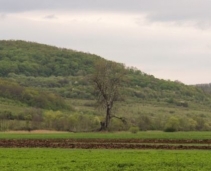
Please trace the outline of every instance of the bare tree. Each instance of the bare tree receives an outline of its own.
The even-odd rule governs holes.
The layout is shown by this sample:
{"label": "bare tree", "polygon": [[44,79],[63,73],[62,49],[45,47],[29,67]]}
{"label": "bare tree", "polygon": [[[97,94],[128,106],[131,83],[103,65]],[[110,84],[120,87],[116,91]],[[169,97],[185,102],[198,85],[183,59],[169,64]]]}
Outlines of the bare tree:
{"label": "bare tree", "polygon": [[123,86],[122,84],[126,74],[126,70],[124,66],[124,65],[116,63],[109,61],[101,60],[95,63],[95,70],[91,78],[91,79],[94,84],[94,88],[97,94],[97,106],[102,108],[106,110],[106,112],[105,121],[101,122],[101,126],[100,130],[107,130],[111,119],[113,117],[115,117],[124,121],[124,118],[118,117],[112,114],[112,110],[114,105],[114,102],[119,101],[123,98],[121,98],[120,90]]}

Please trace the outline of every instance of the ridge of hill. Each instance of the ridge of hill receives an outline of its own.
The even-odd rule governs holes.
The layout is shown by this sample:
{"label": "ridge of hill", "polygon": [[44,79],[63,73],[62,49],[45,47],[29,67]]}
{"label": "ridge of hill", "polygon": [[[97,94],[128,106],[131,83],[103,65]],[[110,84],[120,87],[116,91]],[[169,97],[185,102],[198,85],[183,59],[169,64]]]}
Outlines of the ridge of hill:
{"label": "ridge of hill", "polygon": [[207,83],[205,84],[196,84],[195,86],[201,89],[205,92],[211,94],[211,83]]}

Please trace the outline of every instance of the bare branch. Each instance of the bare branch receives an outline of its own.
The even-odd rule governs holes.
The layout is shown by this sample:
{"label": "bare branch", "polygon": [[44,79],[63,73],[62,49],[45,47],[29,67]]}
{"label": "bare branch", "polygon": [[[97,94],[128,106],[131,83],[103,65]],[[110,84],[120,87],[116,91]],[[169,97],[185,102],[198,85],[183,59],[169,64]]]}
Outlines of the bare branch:
{"label": "bare branch", "polygon": [[111,118],[115,118],[120,119],[125,125],[127,122],[125,117],[120,117],[113,115],[112,114]]}

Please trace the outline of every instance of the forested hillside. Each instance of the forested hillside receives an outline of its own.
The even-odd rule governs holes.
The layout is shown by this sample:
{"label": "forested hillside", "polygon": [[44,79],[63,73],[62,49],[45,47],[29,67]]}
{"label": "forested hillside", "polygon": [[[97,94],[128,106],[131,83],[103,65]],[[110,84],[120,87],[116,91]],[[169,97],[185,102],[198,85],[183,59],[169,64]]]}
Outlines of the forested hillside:
{"label": "forested hillside", "polygon": [[[81,120],[78,114],[90,113],[88,117],[93,117],[95,122],[100,122],[101,116],[96,118],[97,114],[94,108],[95,93],[93,87],[88,78],[93,72],[93,67],[95,62],[102,58],[96,55],[45,45],[31,42],[19,41],[14,41],[0,41],[0,113],[10,112],[10,115],[26,114],[29,108],[45,109],[42,111],[48,113],[46,116],[54,115],[56,111],[62,112],[69,117],[69,113],[75,114],[71,120]],[[132,67],[125,67],[126,77],[122,93],[125,101],[120,104],[120,114],[130,118],[139,116],[142,110],[137,111],[136,108],[144,104],[158,107],[163,106],[173,108],[182,108],[182,110],[195,109],[203,108],[207,110],[211,109],[210,103],[211,101],[211,96],[207,94],[201,89],[194,86],[188,86],[175,80],[175,82],[158,79],[139,70]],[[125,114],[121,109],[130,104],[127,108],[130,115]],[[55,112],[49,112],[50,110],[54,110]],[[68,120],[63,118],[63,122]],[[53,122],[48,124],[52,126]],[[19,110],[12,109],[15,107]],[[135,108],[132,104],[136,104]],[[86,115],[79,115],[84,117]],[[159,129],[164,129],[160,127]]]}
{"label": "forested hillside", "polygon": [[5,77],[13,73],[18,75],[33,76],[38,77],[36,76],[41,76],[48,77],[53,75],[56,76],[85,75],[91,72],[92,68],[93,61],[97,59],[97,56],[93,55],[66,49],[58,48],[54,47],[35,43],[20,41],[0,41],[0,61],[1,59],[0,68],[0,76]]}
{"label": "forested hillside", "polygon": [[[51,90],[60,94],[61,96],[69,98],[78,98],[93,99],[93,93],[89,83],[86,77],[92,73],[94,62],[100,58],[98,56],[81,52],[49,46],[41,44],[21,41],[0,41],[0,76],[18,82],[20,85],[28,87],[36,87]],[[182,83],[162,80],[157,79],[138,70],[133,68],[126,68],[128,73],[127,75],[128,79],[126,83],[127,95],[129,97],[136,97],[142,99],[149,99],[158,100],[165,99],[171,101],[175,98],[179,100],[185,100],[204,101],[208,100],[206,95],[199,89],[190,86],[186,86]]]}

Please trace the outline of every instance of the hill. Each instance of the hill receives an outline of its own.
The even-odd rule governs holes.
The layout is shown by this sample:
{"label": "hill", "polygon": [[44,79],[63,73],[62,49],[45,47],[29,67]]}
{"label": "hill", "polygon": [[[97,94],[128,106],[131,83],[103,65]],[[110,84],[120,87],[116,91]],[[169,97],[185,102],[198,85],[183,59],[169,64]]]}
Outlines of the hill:
{"label": "hill", "polygon": [[[26,111],[31,110],[32,115],[38,111],[30,108],[33,107],[45,109],[46,116],[57,115],[63,117],[63,114],[69,117],[69,113],[75,114],[72,119],[80,120],[78,114],[83,113],[89,113],[89,115],[82,115],[86,121],[91,117],[96,118],[92,121],[97,123],[101,118],[94,109],[94,103],[95,95],[92,86],[87,78],[93,71],[93,66],[96,61],[103,58],[96,55],[47,45],[32,42],[18,41],[6,41],[2,40],[0,43],[0,108],[0,113],[11,112],[15,117],[23,113],[26,115]],[[168,108],[168,112],[175,113],[175,109],[181,109],[182,113],[186,110],[192,110],[201,111],[202,107],[205,112],[210,110],[211,96],[201,89],[194,86],[187,86],[182,83],[158,79],[139,70],[131,67],[125,69],[127,73],[127,81],[123,92],[125,101],[117,105],[121,106],[118,113],[131,119],[145,115],[154,109],[163,108]],[[155,113],[151,117],[147,116],[150,121],[156,118]],[[152,107],[148,111],[143,113],[147,105]],[[125,110],[132,114],[129,117]],[[54,124],[52,117],[51,124],[55,126],[56,122]],[[144,109],[135,110],[140,106]],[[12,110],[15,106],[19,110]],[[151,125],[150,129],[154,128]],[[5,105],[7,108],[5,111]]]}
{"label": "hill", "polygon": [[[17,82],[21,85],[26,86],[45,88],[55,91],[65,97],[76,98],[84,98],[88,99],[94,97],[91,97],[91,90],[89,90],[89,83],[83,78],[92,73],[94,62],[100,58],[99,56],[75,51],[36,43],[20,41],[0,41],[0,76],[4,78],[10,79],[10,78]],[[161,80],[157,79],[138,70],[133,68],[126,68],[128,72],[128,76],[129,80],[127,84],[127,90],[129,90],[128,96],[136,97],[142,99],[168,99],[175,98],[183,101],[189,100],[200,101],[207,100],[207,95],[203,93],[200,89],[182,84],[183,83]],[[68,87],[65,92],[65,87]],[[85,92],[90,92],[89,94]]]}

